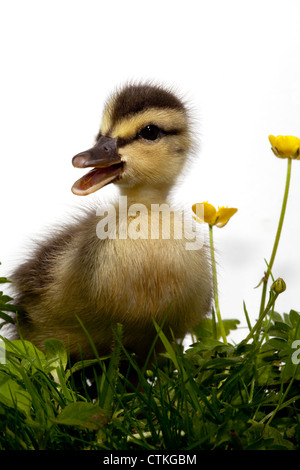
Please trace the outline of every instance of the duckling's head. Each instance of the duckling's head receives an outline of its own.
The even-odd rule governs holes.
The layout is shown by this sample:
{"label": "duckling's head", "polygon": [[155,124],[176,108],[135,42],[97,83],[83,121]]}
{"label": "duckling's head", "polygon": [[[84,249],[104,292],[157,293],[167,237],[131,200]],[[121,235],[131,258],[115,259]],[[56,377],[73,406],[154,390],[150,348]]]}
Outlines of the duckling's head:
{"label": "duckling's head", "polygon": [[72,188],[73,193],[79,195],[86,195],[94,192],[106,185],[113,182],[126,187],[131,187],[147,185],[152,187],[171,186],[179,175],[186,161],[192,142],[188,114],[187,110],[184,104],[173,92],[158,85],[144,84],[130,84],[114,93],[105,105],[101,126],[94,147],[75,156],[72,162],[76,168],[93,168],[88,174],[76,181]]}

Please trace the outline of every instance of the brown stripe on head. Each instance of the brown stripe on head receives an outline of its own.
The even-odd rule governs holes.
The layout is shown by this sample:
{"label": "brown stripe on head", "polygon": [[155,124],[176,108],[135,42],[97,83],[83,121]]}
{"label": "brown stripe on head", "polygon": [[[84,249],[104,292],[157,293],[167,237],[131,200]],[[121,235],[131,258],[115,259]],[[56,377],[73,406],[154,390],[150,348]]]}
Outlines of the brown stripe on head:
{"label": "brown stripe on head", "polygon": [[129,84],[124,87],[115,93],[108,101],[105,108],[101,130],[101,134],[108,134],[111,128],[127,116],[136,114],[151,108],[177,109],[185,113],[185,108],[180,99],[169,90],[158,85],[142,84]]}

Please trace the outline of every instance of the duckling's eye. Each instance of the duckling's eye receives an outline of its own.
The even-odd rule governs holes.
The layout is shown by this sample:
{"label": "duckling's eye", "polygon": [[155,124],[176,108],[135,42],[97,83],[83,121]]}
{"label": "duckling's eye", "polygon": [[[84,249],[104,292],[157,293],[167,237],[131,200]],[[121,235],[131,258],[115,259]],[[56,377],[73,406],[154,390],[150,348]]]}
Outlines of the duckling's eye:
{"label": "duckling's eye", "polygon": [[143,138],[147,140],[152,140],[152,141],[157,139],[160,133],[160,129],[157,126],[153,125],[147,125],[140,131],[138,135]]}

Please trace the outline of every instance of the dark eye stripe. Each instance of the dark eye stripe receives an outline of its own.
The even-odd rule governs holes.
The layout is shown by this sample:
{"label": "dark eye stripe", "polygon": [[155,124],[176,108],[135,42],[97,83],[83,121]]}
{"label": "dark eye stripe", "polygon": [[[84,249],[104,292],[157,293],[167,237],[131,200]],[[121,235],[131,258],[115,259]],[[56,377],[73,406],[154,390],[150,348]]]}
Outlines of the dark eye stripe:
{"label": "dark eye stripe", "polygon": [[[118,147],[123,147],[127,145],[140,138],[140,132],[139,132],[133,137],[128,139],[124,138],[118,138]],[[161,136],[175,135],[179,134],[180,131],[176,130],[177,129],[166,131],[160,128],[160,132]]]}

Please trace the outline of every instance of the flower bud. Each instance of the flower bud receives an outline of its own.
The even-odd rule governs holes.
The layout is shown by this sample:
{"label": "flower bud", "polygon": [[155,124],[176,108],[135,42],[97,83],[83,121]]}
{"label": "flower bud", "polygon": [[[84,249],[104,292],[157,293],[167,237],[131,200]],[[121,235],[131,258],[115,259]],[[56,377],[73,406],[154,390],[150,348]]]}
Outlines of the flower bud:
{"label": "flower bud", "polygon": [[272,284],[271,289],[272,291],[278,294],[279,294],[285,291],[286,289],[286,285],[285,281],[281,278],[279,278]]}

